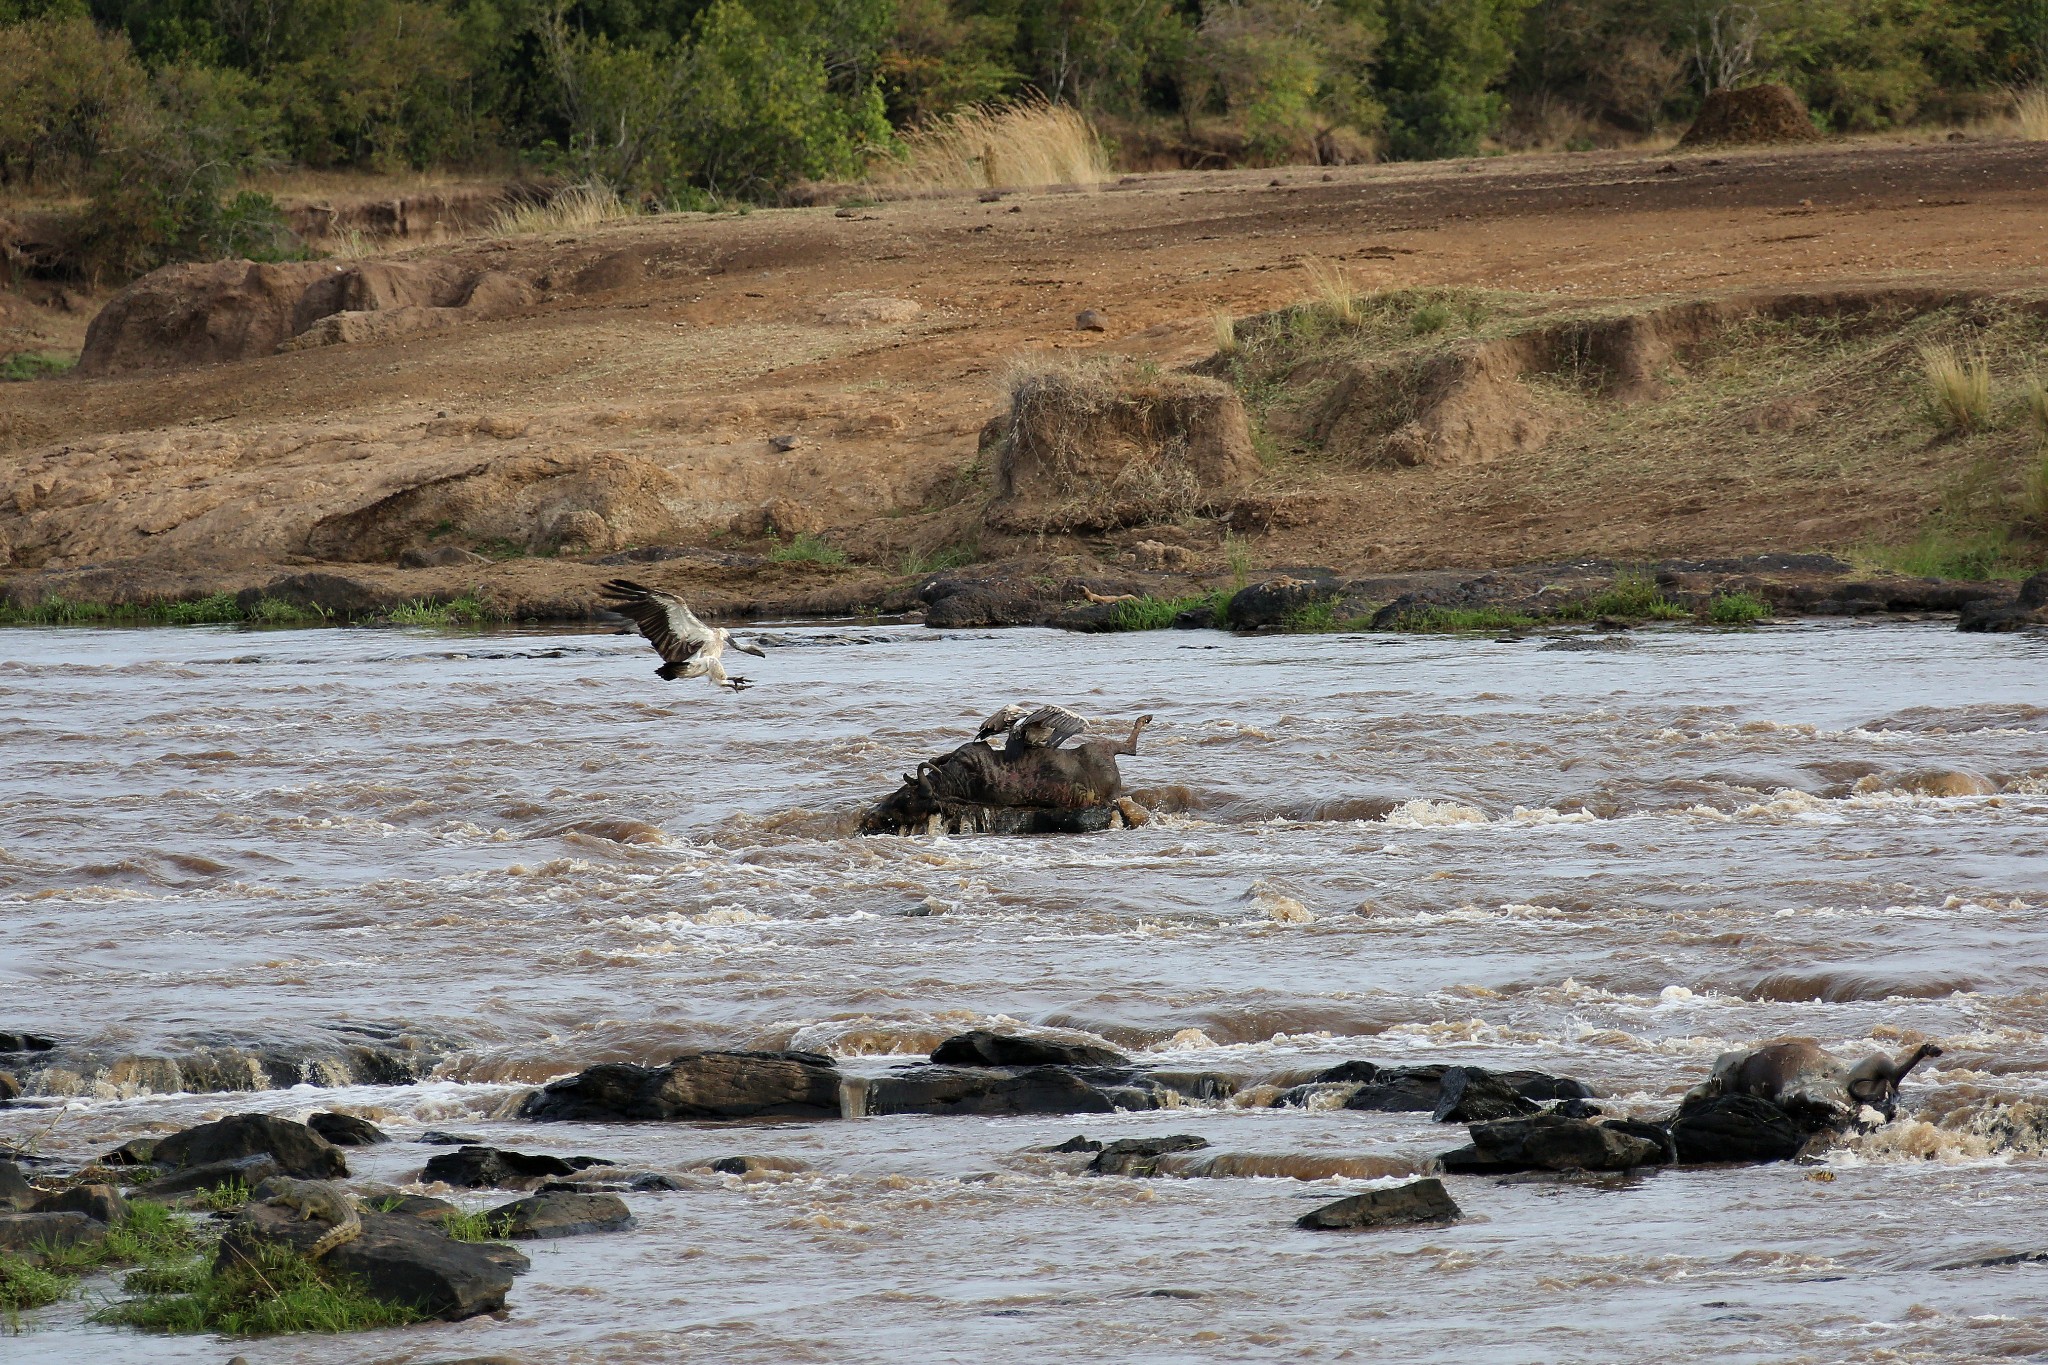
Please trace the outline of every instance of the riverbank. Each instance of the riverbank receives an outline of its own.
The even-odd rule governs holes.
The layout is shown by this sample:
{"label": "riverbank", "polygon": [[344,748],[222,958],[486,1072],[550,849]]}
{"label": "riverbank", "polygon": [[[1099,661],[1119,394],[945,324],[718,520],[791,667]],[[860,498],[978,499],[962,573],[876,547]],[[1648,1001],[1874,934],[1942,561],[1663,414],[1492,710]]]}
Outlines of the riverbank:
{"label": "riverbank", "polygon": [[[412,245],[380,257],[159,278],[102,321],[91,372],[0,387],[0,592],[19,605],[203,600],[315,571],[367,584],[364,611],[476,599],[502,620],[576,620],[612,556],[727,616],[888,610],[936,571],[1003,577],[1003,565],[1185,597],[1299,564],[1347,578],[1604,559],[1632,564],[1827,552],[1885,575],[2016,580],[2040,566],[2043,541],[2029,491],[2041,456],[2022,401],[2041,326],[2048,147],[1976,141],[1643,155],[1620,152],[1322,170],[1149,174],[1094,191],[949,195],[868,205],[679,215],[535,234]],[[1210,497],[1157,496],[1105,525],[992,514],[1004,458],[990,437],[1011,412],[1017,375],[1092,363],[1129,384],[1193,369],[1236,394],[1248,439],[1229,489]],[[1921,347],[1986,357],[1990,405],[1960,428],[1929,416]]]}

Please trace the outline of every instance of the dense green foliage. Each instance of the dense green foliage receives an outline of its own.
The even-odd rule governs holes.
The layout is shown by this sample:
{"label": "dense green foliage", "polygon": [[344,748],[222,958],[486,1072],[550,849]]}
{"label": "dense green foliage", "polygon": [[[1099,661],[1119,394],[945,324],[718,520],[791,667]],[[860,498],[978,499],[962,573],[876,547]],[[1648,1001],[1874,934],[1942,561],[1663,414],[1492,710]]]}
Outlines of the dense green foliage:
{"label": "dense green foliage", "polygon": [[1150,129],[1256,160],[1469,155],[1487,145],[1587,145],[1680,122],[1712,86],[1778,78],[1794,84],[1826,128],[1850,131],[1995,114],[2011,89],[2048,79],[2048,0],[0,0],[0,192],[90,197],[79,256],[94,273],[125,274],[189,256],[286,256],[296,247],[269,199],[236,189],[245,173],[278,168],[530,170],[605,182],[646,204],[693,204],[708,196],[762,197],[805,177],[849,177],[898,148],[897,130],[968,103],[1041,92],[1122,131]]}

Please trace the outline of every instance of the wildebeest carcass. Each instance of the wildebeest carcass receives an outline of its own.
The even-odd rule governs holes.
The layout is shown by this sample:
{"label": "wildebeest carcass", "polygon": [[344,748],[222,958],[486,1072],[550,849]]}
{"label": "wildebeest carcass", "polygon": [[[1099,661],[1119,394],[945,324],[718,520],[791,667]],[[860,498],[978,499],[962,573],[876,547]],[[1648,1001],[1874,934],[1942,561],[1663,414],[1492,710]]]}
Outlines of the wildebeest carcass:
{"label": "wildebeest carcass", "polygon": [[[921,762],[898,790],[865,812],[859,830],[866,834],[965,833],[1039,834],[1089,832],[1145,822],[1144,810],[1123,796],[1117,757],[1137,755],[1139,736],[1152,717],[1139,717],[1122,740],[1097,739],[1062,748],[1064,740],[1086,728],[1086,722],[1062,708],[1015,706],[999,711],[976,739],[938,758]],[[989,742],[1002,737],[1002,748]]]}

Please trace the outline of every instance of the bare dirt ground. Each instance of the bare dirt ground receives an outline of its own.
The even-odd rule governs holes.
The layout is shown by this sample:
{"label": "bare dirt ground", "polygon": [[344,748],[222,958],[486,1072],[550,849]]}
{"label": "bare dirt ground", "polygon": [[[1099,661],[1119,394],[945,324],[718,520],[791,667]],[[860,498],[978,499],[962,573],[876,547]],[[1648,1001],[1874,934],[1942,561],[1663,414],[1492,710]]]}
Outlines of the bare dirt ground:
{"label": "bare dirt ground", "polygon": [[[1216,350],[1215,313],[1249,315],[1295,303],[1312,293],[1303,262],[1338,263],[1360,290],[1446,286],[1542,296],[1561,307],[1902,282],[2020,293],[2048,285],[2048,144],[1891,142],[1707,153],[1603,153],[1350,168],[1144,174],[1099,189],[642,219],[556,236],[451,242],[399,254],[509,272],[534,283],[541,301],[509,317],[185,370],[0,385],[0,570],[17,596],[52,590],[116,600],[242,588],[323,563],[406,596],[482,587],[516,614],[562,614],[617,568],[530,553],[561,548],[534,539],[578,497],[594,498],[610,528],[572,551],[679,542],[730,552],[764,547],[729,528],[777,504],[784,530],[811,528],[854,558],[847,567],[675,558],[640,575],[691,588],[713,609],[854,603],[942,547],[967,545],[985,557],[1054,550],[1111,563],[1129,542],[1154,534],[1190,547],[1190,569],[1223,570],[1221,527],[1184,526],[1036,547],[975,528],[977,433],[1002,408],[1005,367],[1031,353],[1103,351],[1176,367]],[[1919,435],[1894,479],[1843,466],[1828,477],[1669,467],[1649,445],[1594,463],[1582,447],[1462,467],[1369,468],[1274,458],[1274,485],[1318,490],[1323,515],[1252,538],[1253,560],[1364,570],[1495,566],[1587,554],[1638,557],[1849,548],[1874,536],[1910,534],[1953,474],[1938,443]],[[523,509],[492,537],[487,505],[465,526],[424,525],[420,487],[477,482],[469,502]],[[452,530],[502,563],[401,571],[398,549]],[[1088,307],[1107,314],[1106,332],[1073,329]]]}

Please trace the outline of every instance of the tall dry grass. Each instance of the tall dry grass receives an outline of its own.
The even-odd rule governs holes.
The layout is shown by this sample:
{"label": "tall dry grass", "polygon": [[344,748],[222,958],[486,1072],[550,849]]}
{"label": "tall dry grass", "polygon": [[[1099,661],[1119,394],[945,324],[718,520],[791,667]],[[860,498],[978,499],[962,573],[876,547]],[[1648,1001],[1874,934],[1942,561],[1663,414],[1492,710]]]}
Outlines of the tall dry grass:
{"label": "tall dry grass", "polygon": [[1099,134],[1085,117],[1073,108],[1037,98],[1006,105],[978,105],[958,110],[905,136],[906,156],[879,168],[874,178],[882,183],[928,189],[961,188],[1035,187],[1058,184],[1095,184],[1107,178],[1111,170]]}
{"label": "tall dry grass", "polygon": [[1212,315],[1212,324],[1217,351],[1224,355],[1236,355],[1240,348],[1240,343],[1237,331],[1237,320],[1233,314],[1226,310],[1220,310]]}
{"label": "tall dry grass", "polygon": [[494,217],[488,229],[490,236],[509,236],[585,229],[636,215],[636,210],[622,200],[610,186],[596,180],[563,187],[544,202],[521,203],[502,211]]}
{"label": "tall dry grass", "polygon": [[1925,401],[1930,420],[1943,429],[1966,433],[1982,429],[1991,420],[1992,388],[1988,360],[1981,352],[1965,355],[1948,345],[1925,345],[1919,349],[1925,387]]}
{"label": "tall dry grass", "polygon": [[2026,141],[2048,142],[2048,85],[2037,85],[2016,91],[2013,95],[2013,119],[2019,137]]}
{"label": "tall dry grass", "polygon": [[2022,509],[2028,520],[2043,531],[2048,531],[2048,385],[2037,375],[2022,394],[2022,401],[2038,442],[2034,464],[2027,474],[2022,491]]}
{"label": "tall dry grass", "polygon": [[1358,326],[1362,317],[1360,295],[1343,266],[1311,258],[1303,262],[1304,271],[1308,276],[1319,306],[1332,321],[1345,326]]}

